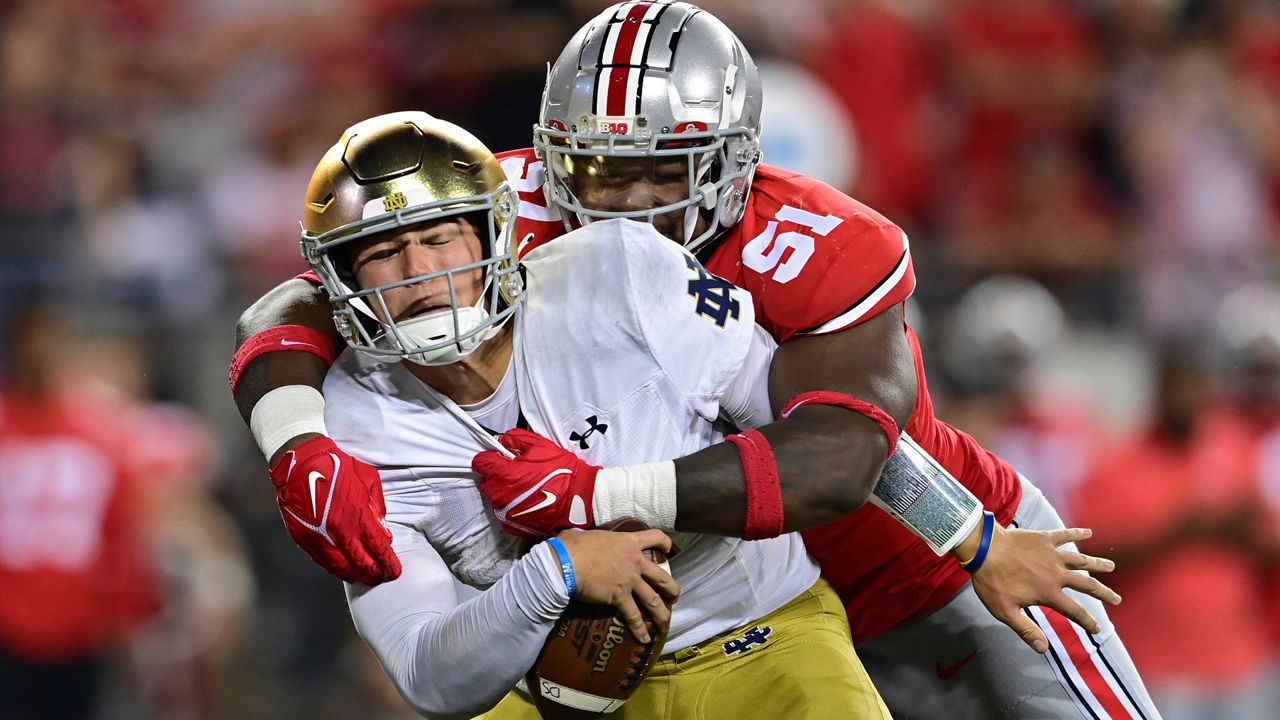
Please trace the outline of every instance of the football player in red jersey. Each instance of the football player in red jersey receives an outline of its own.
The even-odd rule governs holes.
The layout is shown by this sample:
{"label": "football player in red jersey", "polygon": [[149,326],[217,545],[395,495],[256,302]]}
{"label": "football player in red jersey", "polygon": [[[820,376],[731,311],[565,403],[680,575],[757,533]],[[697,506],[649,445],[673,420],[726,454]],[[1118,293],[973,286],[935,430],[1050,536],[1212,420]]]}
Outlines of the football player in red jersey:
{"label": "football player in red jersey", "polygon": [[93,718],[103,705],[101,691],[114,654],[130,646],[144,626],[163,609],[163,589],[158,567],[150,554],[153,527],[148,524],[146,508],[153,494],[141,475],[134,439],[122,431],[118,406],[103,401],[69,378],[64,367],[66,348],[80,340],[66,320],[50,307],[28,304],[9,316],[3,344],[8,366],[0,385],[0,584],[0,717],[17,720]]}
{"label": "football player in red jersey", "polygon": [[[844,599],[860,653],[895,713],[925,717],[1158,717],[1097,597],[1115,603],[1119,597],[1082,571],[1106,571],[1107,562],[1077,553],[1071,543],[1088,537],[1087,531],[1067,530],[1033,485],[962,432],[934,418],[918,344],[901,308],[915,284],[907,237],[892,222],[825,184],[759,163],[757,137],[761,91],[754,64],[738,39],[714,17],[686,3],[626,2],[608,9],[578,32],[552,68],[533,149],[498,156],[521,196],[522,250],[596,217],[642,218],[699,253],[709,269],[753,293],[761,324],[782,344],[773,363],[771,394],[784,419],[655,469],[591,468],[566,451],[503,462],[489,456],[479,464],[494,505],[519,496],[551,472],[569,495],[593,496],[594,521],[603,522],[624,508],[645,516],[653,487],[674,487],[676,513],[667,519],[673,529],[758,537],[804,528],[811,552]],[[989,511],[949,556],[937,556],[883,512],[864,507],[902,430],[942,464]],[[328,307],[317,290],[298,279],[282,285],[243,315],[239,330],[243,345],[233,372],[237,401],[247,421],[261,395],[283,384],[319,385],[326,363],[259,341],[277,325],[326,328]],[[331,527],[333,545],[353,553],[325,567],[376,580],[395,576],[394,558],[374,533],[359,533],[359,523],[376,523],[376,506],[354,502],[350,535]],[[566,505],[516,509],[547,530],[576,524]],[[277,429],[294,444],[313,436]],[[310,342],[335,341],[312,331]]]}

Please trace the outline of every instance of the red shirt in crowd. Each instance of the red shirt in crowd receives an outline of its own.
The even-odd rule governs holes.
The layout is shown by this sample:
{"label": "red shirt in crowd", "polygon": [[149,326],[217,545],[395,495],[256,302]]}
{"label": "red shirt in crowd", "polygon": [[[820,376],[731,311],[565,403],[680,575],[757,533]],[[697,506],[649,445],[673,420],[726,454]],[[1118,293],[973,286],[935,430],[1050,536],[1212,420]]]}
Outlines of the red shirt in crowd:
{"label": "red shirt in crowd", "polygon": [[1264,575],[1248,540],[1230,537],[1229,528],[1236,528],[1245,537],[1250,526],[1265,535],[1259,489],[1239,425],[1222,418],[1205,418],[1187,443],[1176,443],[1155,432],[1144,433],[1104,456],[1085,481],[1076,508],[1080,524],[1093,528],[1100,555],[1145,549],[1141,556],[1122,563],[1108,581],[1123,598],[1121,605],[1107,609],[1116,625],[1123,627],[1125,643],[1148,683],[1190,679],[1224,685],[1247,681],[1264,664],[1271,650],[1267,634],[1259,631],[1259,618],[1265,616]]}
{"label": "red shirt in crowd", "polygon": [[136,482],[129,471],[131,445],[120,436],[112,414],[101,413],[85,399],[32,400],[13,394],[0,395],[0,588],[0,645],[8,653],[34,661],[82,659],[116,640],[156,607],[157,595],[151,563],[144,547]]}

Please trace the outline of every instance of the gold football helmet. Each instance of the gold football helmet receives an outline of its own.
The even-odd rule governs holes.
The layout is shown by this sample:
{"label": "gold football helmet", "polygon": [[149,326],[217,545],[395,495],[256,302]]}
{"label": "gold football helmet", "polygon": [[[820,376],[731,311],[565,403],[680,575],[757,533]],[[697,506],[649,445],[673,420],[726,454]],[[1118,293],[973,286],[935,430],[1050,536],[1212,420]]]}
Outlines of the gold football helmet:
{"label": "gold football helmet", "polygon": [[[318,163],[307,190],[301,242],[304,257],[321,278],[334,306],[335,325],[353,348],[376,355],[430,365],[455,363],[497,332],[515,310],[522,296],[522,283],[512,251],[519,197],[511,189],[496,158],[478,139],[460,127],[422,112],[399,112],[373,117],[349,127]],[[482,239],[483,258],[478,262],[375,287],[359,288],[343,247],[379,233],[466,214]],[[442,277],[448,280],[451,309],[396,322],[387,308],[383,292]],[[453,274],[483,268],[484,289],[475,305],[459,308]],[[381,319],[371,308],[379,307]]]}

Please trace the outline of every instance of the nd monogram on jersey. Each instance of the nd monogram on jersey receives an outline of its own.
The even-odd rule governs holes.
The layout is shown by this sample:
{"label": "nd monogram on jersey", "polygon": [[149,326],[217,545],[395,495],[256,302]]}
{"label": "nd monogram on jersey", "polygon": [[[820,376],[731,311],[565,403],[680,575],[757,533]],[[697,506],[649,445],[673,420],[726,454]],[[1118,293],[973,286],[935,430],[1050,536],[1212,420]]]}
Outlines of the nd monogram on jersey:
{"label": "nd monogram on jersey", "polygon": [[[743,219],[703,253],[707,270],[751,293],[757,322],[781,343],[801,335],[829,333],[852,327],[907,299],[916,286],[908,240],[900,228],[873,210],[821,182],[763,164],[757,170]],[[804,533],[809,550],[846,604],[855,642],[869,639],[910,617],[941,606],[969,579],[950,557],[940,558],[884,512],[869,506],[849,516]],[[935,418],[918,341],[908,326],[905,330],[914,358],[919,398],[905,429],[1005,524],[1009,524],[1022,496],[1016,472],[964,433]],[[563,234],[565,224],[547,207],[541,188],[543,166],[531,148],[499,154],[503,168],[521,196],[520,227],[522,254]]]}
{"label": "nd monogram on jersey", "polygon": [[[720,399],[740,370],[754,334],[754,310],[749,296],[706,270],[685,251],[644,224],[617,220],[593,224],[525,255],[526,303],[516,317],[515,350],[507,381],[513,378],[520,409],[531,428],[599,465],[620,465],[676,458],[721,440],[712,425],[720,414]],[[333,438],[351,453],[381,469],[390,521],[415,528],[426,536],[457,576],[474,585],[492,584],[511,564],[514,548],[501,533],[475,488],[469,460],[492,443],[482,430],[464,425],[441,397],[430,392],[404,368],[345,352],[325,382],[326,422]],[[682,551],[670,564],[682,588],[666,647],[669,652],[696,643],[778,609],[816,581],[818,572],[795,533],[756,543],[716,536],[673,534]]]}
{"label": "nd monogram on jersey", "polygon": [[517,330],[517,376],[524,415],[532,427],[596,465],[607,466],[679,457],[696,451],[721,439],[711,426],[720,413],[719,400],[742,365],[751,340],[754,312],[749,295],[710,274],[679,246],[664,239],[648,225],[625,220],[601,221],[528,253],[523,261],[530,290]]}

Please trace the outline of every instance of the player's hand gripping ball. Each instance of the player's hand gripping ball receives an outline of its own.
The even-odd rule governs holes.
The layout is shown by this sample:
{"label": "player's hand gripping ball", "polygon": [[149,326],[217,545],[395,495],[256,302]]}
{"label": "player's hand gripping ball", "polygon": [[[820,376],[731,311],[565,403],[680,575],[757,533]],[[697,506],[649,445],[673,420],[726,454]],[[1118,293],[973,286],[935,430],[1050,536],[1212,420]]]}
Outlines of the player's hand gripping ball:
{"label": "player's hand gripping ball", "polygon": [[[579,602],[574,599],[569,605],[551,631],[536,661],[525,677],[536,707],[544,720],[588,720],[616,710],[633,694],[660,655],[668,630],[650,619],[646,620],[650,643],[641,643],[614,614],[613,606]],[[622,518],[598,528],[621,532],[634,532],[649,529],[645,523],[635,518]],[[657,548],[644,551],[651,559],[669,571],[666,554]]]}

